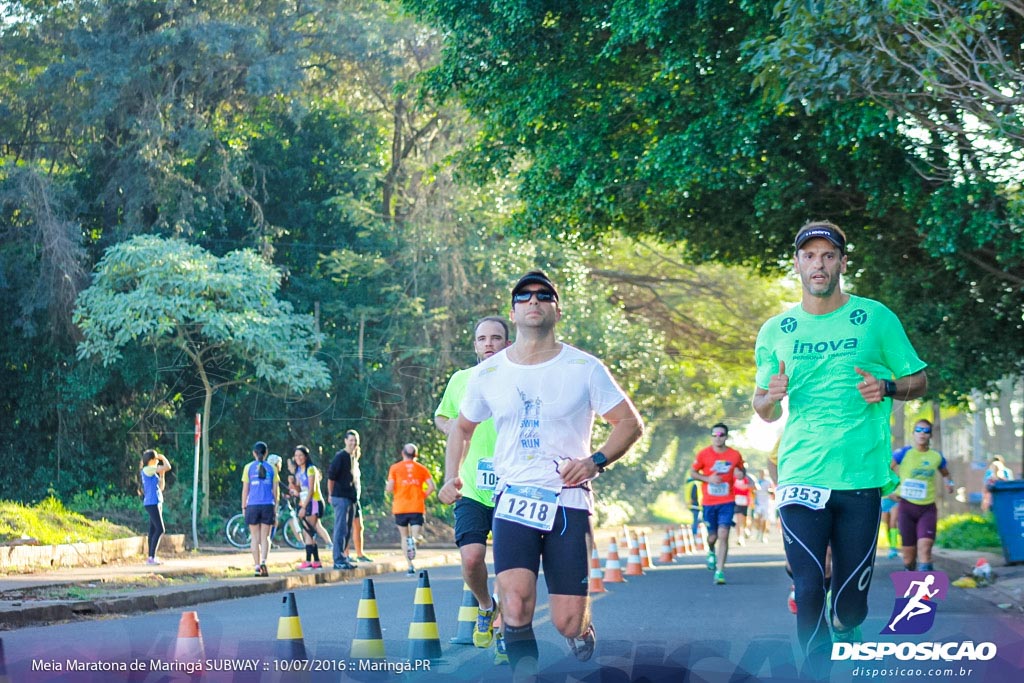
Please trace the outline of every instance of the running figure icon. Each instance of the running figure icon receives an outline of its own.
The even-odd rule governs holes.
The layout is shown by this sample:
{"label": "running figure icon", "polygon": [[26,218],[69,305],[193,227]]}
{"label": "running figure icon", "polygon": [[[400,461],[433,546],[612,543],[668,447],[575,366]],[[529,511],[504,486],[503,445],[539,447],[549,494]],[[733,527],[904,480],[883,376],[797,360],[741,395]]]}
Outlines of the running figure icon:
{"label": "running figure icon", "polygon": [[[933,590],[929,590],[936,580],[933,574],[928,574],[923,580],[911,582],[903,596],[910,599],[900,613],[889,625],[889,630],[894,631],[897,623],[904,618],[908,621],[914,617],[929,613],[933,610],[933,605],[927,604],[924,601],[934,597],[941,591],[937,588]],[[912,591],[915,595],[911,596]]]}

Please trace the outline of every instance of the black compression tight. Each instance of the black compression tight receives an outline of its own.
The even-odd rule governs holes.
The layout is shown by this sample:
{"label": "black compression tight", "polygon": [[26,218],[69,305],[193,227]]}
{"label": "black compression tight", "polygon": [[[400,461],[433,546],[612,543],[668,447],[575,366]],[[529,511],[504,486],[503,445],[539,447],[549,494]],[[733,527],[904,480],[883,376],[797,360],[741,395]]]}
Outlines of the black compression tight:
{"label": "black compression tight", "polygon": [[[797,606],[797,623],[798,637],[805,654],[828,652],[831,647],[829,623],[845,631],[860,625],[866,619],[868,590],[871,580],[880,516],[880,493],[877,489],[833,490],[824,510],[813,510],[793,503],[780,509],[787,559],[792,570]],[[826,581],[825,556],[830,543],[832,547],[831,581]],[[825,615],[825,594],[831,589],[831,614]]]}

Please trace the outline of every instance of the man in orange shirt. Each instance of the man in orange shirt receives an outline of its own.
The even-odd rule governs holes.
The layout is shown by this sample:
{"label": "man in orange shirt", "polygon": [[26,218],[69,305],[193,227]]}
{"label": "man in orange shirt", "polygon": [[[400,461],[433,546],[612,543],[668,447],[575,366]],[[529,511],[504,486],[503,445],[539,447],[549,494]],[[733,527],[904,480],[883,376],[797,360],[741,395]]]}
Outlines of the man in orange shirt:
{"label": "man in orange shirt", "polygon": [[402,450],[403,460],[391,466],[386,485],[386,492],[393,494],[392,509],[401,539],[401,546],[406,547],[406,554],[409,561],[408,575],[415,575],[415,569],[412,561],[416,555],[416,539],[420,534],[424,521],[426,498],[435,491],[436,487],[428,468],[415,461],[419,454],[417,444],[407,443]]}
{"label": "man in orange shirt", "polygon": [[[728,552],[728,539],[735,507],[735,495],[734,484],[736,480],[745,476],[745,465],[739,452],[725,445],[729,429],[721,422],[711,428],[712,444],[699,452],[693,465],[694,478],[703,482],[703,501],[704,519],[708,534],[707,568],[714,571],[714,584],[725,584],[724,567]],[[716,553],[715,546],[719,538],[721,542]]]}

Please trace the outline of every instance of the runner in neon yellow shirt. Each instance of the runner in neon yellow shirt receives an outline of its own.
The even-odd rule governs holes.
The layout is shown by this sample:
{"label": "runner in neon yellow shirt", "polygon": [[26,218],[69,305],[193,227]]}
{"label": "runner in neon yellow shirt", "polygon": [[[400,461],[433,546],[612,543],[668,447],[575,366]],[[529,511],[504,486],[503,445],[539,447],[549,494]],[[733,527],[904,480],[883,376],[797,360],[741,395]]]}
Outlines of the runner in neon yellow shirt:
{"label": "runner in neon yellow shirt", "polygon": [[[461,463],[454,457],[446,460],[445,480],[438,497],[445,504],[455,503],[455,541],[460,551],[463,579],[480,605],[473,637],[475,647],[486,648],[492,643],[497,604],[488,588],[488,571],[486,563],[486,542],[492,523],[494,507],[493,497],[496,481],[493,464],[493,457],[497,435],[492,418],[481,423],[474,432],[468,448],[461,456]],[[467,368],[452,374],[435,414],[435,426],[448,436],[457,416],[473,368]],[[507,323],[499,317],[486,317],[477,322],[474,333],[474,349],[479,363],[509,346]],[[500,642],[496,660],[506,659]]]}
{"label": "runner in neon yellow shirt", "polygon": [[[926,365],[916,354],[896,316],[881,303],[843,292],[839,281],[847,266],[845,234],[831,222],[815,222],[804,226],[796,233],[794,266],[803,287],[801,304],[767,321],[759,331],[755,352],[757,375],[753,407],[760,417],[770,422],[780,418],[782,399],[789,400],[789,416],[779,448],[779,481],[776,497],[786,539],[786,554],[794,576],[798,636],[807,657],[807,674],[818,677],[826,671],[832,642],[857,640],[866,611],[880,510],[880,495],[896,485],[889,464],[889,417],[892,397],[905,400],[922,396],[927,388]],[[825,579],[826,549],[832,544],[832,580]],[[825,617],[825,595],[831,584],[831,612]]]}
{"label": "runner in neon yellow shirt", "polygon": [[945,457],[939,452],[931,449],[932,423],[924,418],[915,423],[912,447],[900,450],[892,454],[892,468],[900,478],[898,524],[902,541],[902,551],[905,568],[909,571],[932,571],[931,555],[936,533],[938,512],[934,501],[936,496],[935,475],[940,472],[945,479],[948,492],[953,493],[953,482],[949,477]]}

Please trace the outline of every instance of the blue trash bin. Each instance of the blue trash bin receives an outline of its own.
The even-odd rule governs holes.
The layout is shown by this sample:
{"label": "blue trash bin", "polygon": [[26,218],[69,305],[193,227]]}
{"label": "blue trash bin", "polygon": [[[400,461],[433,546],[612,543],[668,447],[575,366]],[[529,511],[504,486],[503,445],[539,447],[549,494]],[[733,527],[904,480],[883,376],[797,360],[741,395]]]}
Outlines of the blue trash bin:
{"label": "blue trash bin", "polygon": [[1003,547],[1004,557],[1008,564],[1024,562],[1024,479],[997,482],[991,487],[992,497],[992,509],[995,519],[999,536]]}

